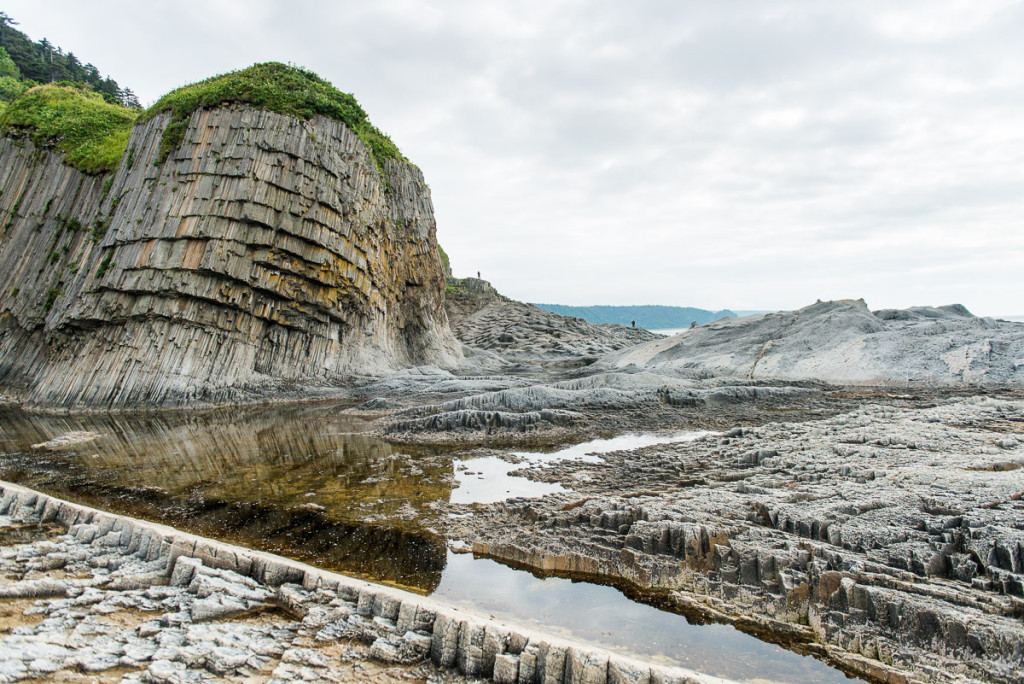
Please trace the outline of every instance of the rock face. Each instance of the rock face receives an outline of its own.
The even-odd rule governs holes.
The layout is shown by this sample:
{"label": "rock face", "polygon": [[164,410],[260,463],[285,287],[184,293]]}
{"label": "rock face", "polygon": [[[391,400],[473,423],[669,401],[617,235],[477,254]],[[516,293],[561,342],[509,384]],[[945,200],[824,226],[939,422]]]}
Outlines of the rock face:
{"label": "rock face", "polygon": [[389,161],[380,170],[357,135],[340,122],[319,116],[306,121],[241,105],[195,111],[182,143],[162,164],[155,163],[167,113],[135,127],[118,171],[107,178],[84,175],[33,144],[0,138],[0,264],[0,391],[32,406],[65,407],[172,406],[240,401],[293,387],[336,383],[350,375],[372,375],[412,364],[450,365],[461,356],[443,308],[444,281],[438,253],[431,199],[420,171],[411,164]]}
{"label": "rock face", "polygon": [[871,312],[862,300],[820,302],[797,311],[716,321],[673,336],[609,355],[600,364],[612,368],[638,367],[697,377],[724,376],[794,381],[815,380],[839,384],[875,385],[914,382],[934,384],[995,384],[1024,382],[1024,324],[976,317],[960,305]]}

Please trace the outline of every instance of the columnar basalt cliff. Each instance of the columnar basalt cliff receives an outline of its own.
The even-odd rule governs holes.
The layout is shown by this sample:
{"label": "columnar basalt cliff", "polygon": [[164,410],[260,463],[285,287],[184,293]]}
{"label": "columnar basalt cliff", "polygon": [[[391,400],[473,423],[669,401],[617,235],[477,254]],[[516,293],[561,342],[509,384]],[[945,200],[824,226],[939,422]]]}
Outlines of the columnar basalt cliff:
{"label": "columnar basalt cliff", "polygon": [[376,161],[360,137],[342,122],[317,115],[307,120],[237,104],[196,110],[188,121],[182,142],[161,162],[160,142],[172,114],[163,113],[135,126],[118,169],[107,176],[86,175],[64,163],[62,157],[27,140],[0,139],[0,265],[0,392],[35,407],[87,407],[174,406],[242,401],[294,386],[335,384],[353,375],[371,375],[410,364],[452,364],[460,354],[443,309],[444,280],[438,252],[430,193],[418,168],[401,160]]}

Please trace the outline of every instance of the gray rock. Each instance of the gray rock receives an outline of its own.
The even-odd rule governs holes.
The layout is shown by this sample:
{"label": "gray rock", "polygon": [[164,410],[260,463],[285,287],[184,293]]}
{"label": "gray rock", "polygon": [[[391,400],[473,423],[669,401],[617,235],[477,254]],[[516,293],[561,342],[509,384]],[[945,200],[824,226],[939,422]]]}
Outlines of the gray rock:
{"label": "gray rock", "polygon": [[[391,159],[379,169],[359,137],[340,122],[316,116],[308,121],[243,106],[197,110],[190,119],[181,146],[162,163],[156,163],[167,114],[134,127],[121,167],[110,177],[85,175],[63,163],[59,154],[36,148],[31,141],[0,140],[0,213],[11,220],[0,241],[5,322],[0,332],[0,386],[5,395],[39,406],[85,407],[154,405],[175,406],[244,401],[275,394],[299,384],[339,383],[350,374],[381,374],[409,364],[454,364],[462,356],[443,309],[444,285],[429,191],[417,167]],[[67,230],[70,218],[86,230]]]}
{"label": "gray rock", "polygon": [[1024,324],[974,317],[961,306],[910,309],[905,311],[880,311],[873,314],[861,299],[817,303],[796,311],[740,318],[726,318],[661,339],[607,355],[598,364],[602,369],[636,367],[659,371],[682,371],[720,376],[759,379],[820,381],[838,384],[973,384],[999,384],[1024,382],[1024,366],[1017,361],[1024,357]]}
{"label": "gray rock", "polygon": [[498,654],[495,659],[493,675],[493,681],[497,684],[517,684],[519,675],[519,658],[513,655],[505,654]]}

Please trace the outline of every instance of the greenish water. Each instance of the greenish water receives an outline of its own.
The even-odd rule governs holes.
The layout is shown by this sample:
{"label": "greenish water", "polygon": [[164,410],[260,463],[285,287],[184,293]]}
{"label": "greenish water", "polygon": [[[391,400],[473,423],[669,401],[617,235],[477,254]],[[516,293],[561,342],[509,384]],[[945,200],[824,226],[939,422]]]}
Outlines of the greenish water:
{"label": "greenish water", "polygon": [[[448,552],[440,530],[446,502],[498,500],[511,496],[542,495],[546,491],[530,481],[507,475],[515,466],[496,458],[473,458],[449,451],[399,446],[363,433],[368,426],[333,404],[173,414],[73,416],[33,415],[14,410],[0,411],[0,477],[92,506],[163,522],[203,535],[286,555],[312,564],[433,595],[490,614],[620,651],[741,681],[836,682],[847,679],[840,671],[722,624],[692,624],[683,616],[632,600],[614,588],[557,577],[542,577],[488,560]],[[673,436],[634,435],[576,445],[552,454],[517,452],[514,457],[534,463],[569,458],[599,459],[590,453],[688,437],[682,434]],[[68,433],[90,433],[60,448],[32,448]]]}

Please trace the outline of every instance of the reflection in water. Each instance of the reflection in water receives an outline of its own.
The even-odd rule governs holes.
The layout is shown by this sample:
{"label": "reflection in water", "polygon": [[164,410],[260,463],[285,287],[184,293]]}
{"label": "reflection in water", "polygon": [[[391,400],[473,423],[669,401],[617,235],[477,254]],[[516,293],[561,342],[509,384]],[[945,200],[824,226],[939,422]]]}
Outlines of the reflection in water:
{"label": "reflection in water", "polygon": [[[51,416],[8,410],[0,413],[0,477],[98,507],[187,526],[191,531],[288,555],[326,567],[428,591],[438,584],[445,560],[444,539],[430,529],[437,516],[432,505],[449,498],[454,479],[450,458],[425,450],[398,452],[391,444],[353,431],[365,427],[360,421],[343,415],[335,404],[173,414]],[[100,433],[96,439],[55,450],[33,450],[30,446],[76,430]]]}
{"label": "reflection in water", "polygon": [[727,625],[715,624],[691,624],[683,616],[630,600],[612,587],[554,577],[539,578],[526,571],[513,569],[490,560],[450,553],[442,581],[433,595],[547,631],[588,641],[628,654],[639,654],[663,663],[680,665],[713,675],[739,681],[828,683],[848,681],[846,675],[808,656],[802,656],[756,638]]}
{"label": "reflection in water", "polygon": [[549,494],[567,491],[561,485],[531,480],[513,473],[526,467],[546,465],[568,460],[596,463],[602,460],[601,454],[624,450],[630,450],[658,444],[692,441],[710,433],[705,431],[689,431],[666,434],[632,433],[606,439],[597,439],[559,448],[553,451],[537,452],[516,451],[511,453],[519,460],[514,463],[495,456],[479,457],[455,461],[456,487],[451,495],[450,503],[494,503],[518,497],[541,497]]}
{"label": "reflection in water", "polygon": [[[503,618],[522,621],[611,647],[740,679],[758,676],[761,681],[839,681],[844,675],[816,662],[721,625],[693,626],[684,617],[629,600],[613,588],[556,578],[543,579],[484,559],[447,554],[443,537],[431,529],[439,522],[438,503],[472,495],[466,477],[484,470],[484,459],[460,460],[467,489],[457,489],[451,453],[400,447],[356,432],[366,425],[341,413],[343,406],[323,404],[175,414],[55,416],[0,410],[0,477],[99,508],[164,522],[191,532],[289,556],[323,567],[428,592]],[[520,453],[518,457],[535,464],[662,441],[689,439],[692,434],[668,436],[634,435],[590,442],[549,454]],[[50,450],[31,447],[75,431],[100,433],[96,438]],[[498,459],[491,485],[545,485],[506,474],[513,466]]]}
{"label": "reflection in water", "polygon": [[566,491],[561,485],[535,481],[523,477],[509,474],[513,471],[521,469],[523,465],[509,462],[494,456],[455,461],[455,472],[457,487],[452,492],[450,502],[458,504],[481,503],[493,503],[517,497],[541,497],[548,494]]}

